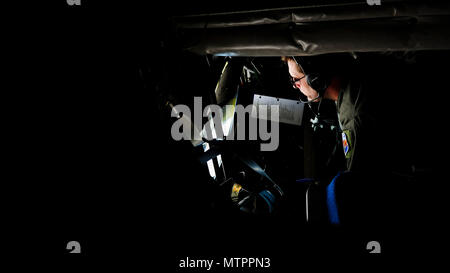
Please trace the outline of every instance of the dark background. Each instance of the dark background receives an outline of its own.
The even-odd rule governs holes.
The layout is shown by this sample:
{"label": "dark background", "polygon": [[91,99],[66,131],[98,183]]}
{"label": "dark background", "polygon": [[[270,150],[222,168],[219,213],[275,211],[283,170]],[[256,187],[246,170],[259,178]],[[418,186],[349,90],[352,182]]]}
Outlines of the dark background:
{"label": "dark background", "polygon": [[[409,238],[414,238],[422,248],[435,249],[442,237],[433,232],[434,227],[424,230],[412,229],[372,239],[370,234],[315,227],[304,227],[296,217],[243,217],[239,215],[216,214],[209,206],[208,188],[192,188],[192,182],[208,180],[207,172],[192,159],[190,147],[172,142],[168,130],[171,125],[161,118],[161,93],[151,88],[170,88],[191,75],[172,74],[173,61],[171,48],[164,45],[168,32],[166,22],[170,16],[193,12],[209,12],[268,7],[261,3],[173,2],[166,5],[82,0],[81,7],[68,7],[64,1],[21,7],[12,23],[17,29],[11,31],[14,50],[11,69],[14,75],[6,103],[6,121],[11,127],[7,144],[5,210],[11,218],[11,233],[4,235],[13,242],[7,251],[12,254],[61,260],[72,264],[97,263],[114,260],[111,265],[129,259],[150,268],[157,265],[174,272],[179,258],[190,257],[256,256],[273,258],[274,268],[302,265],[311,266],[310,260],[338,257],[344,261],[350,257],[375,262],[398,259],[405,248],[407,255],[426,255],[422,250],[414,251],[402,244],[414,245]],[[422,145],[433,145],[433,139],[441,137],[442,128],[439,120],[432,118],[445,116],[445,108],[439,94],[424,97],[427,105],[437,104],[429,114],[419,115],[422,128],[419,132],[430,134]],[[368,258],[364,243],[369,240],[378,240],[385,245],[383,257]],[[80,257],[68,256],[65,247],[69,240],[78,240],[83,248]],[[176,53],[180,60],[200,58]],[[211,83],[198,81],[206,87]]]}

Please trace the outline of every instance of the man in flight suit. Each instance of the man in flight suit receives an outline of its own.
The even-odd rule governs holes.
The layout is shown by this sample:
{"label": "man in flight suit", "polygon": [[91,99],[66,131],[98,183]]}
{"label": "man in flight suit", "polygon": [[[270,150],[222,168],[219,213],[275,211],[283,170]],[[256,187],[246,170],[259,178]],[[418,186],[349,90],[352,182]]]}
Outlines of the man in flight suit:
{"label": "man in flight suit", "polygon": [[[305,63],[304,59],[291,57],[283,57],[283,60],[287,63],[294,88],[298,89],[303,95],[305,95],[310,103],[316,103],[323,99],[328,99],[333,100],[336,104],[337,112],[342,132],[342,143],[348,170],[352,171],[367,170],[380,167],[381,151],[376,139],[377,111],[372,104],[368,103],[370,96],[377,92],[372,92],[376,85],[368,82],[365,78],[360,75],[354,75],[351,77],[347,75],[326,75],[330,72],[324,72],[325,75],[317,75],[317,68],[313,73],[310,66],[308,67],[310,71],[304,71]],[[315,77],[326,77],[325,84],[318,84],[322,90],[315,90],[310,79]],[[303,65],[299,64],[300,60],[303,61]]]}
{"label": "man in flight suit", "polygon": [[[335,102],[340,126],[342,133],[342,146],[346,161],[347,172],[340,174],[340,180],[336,180],[336,198],[341,210],[340,217],[350,221],[373,223],[388,217],[385,212],[390,210],[402,187],[395,188],[392,177],[385,174],[390,172],[399,152],[395,152],[399,143],[396,133],[401,127],[395,128],[398,124],[392,114],[395,99],[386,100],[384,95],[395,93],[399,86],[386,75],[380,76],[382,71],[375,69],[346,69],[344,63],[340,72],[338,63],[332,58],[328,63],[321,61],[316,63],[316,67],[303,57],[282,57],[288,67],[293,87],[297,89],[308,99],[308,103],[316,103],[326,98]],[[333,67],[337,65],[338,70]]]}

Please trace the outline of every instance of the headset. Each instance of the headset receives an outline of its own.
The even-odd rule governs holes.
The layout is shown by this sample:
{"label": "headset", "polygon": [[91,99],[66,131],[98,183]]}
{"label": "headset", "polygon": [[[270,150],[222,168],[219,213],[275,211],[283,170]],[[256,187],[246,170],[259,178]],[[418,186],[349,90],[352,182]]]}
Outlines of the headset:
{"label": "headset", "polygon": [[[315,132],[321,126],[320,107],[322,102],[322,98],[331,81],[329,76],[325,73],[320,73],[316,68],[315,72],[311,65],[305,70],[305,66],[309,63],[301,57],[297,57],[302,59],[301,63],[304,65],[301,65],[293,55],[292,58],[304,73],[308,85],[318,92],[318,96],[315,98],[310,100],[304,101],[299,97],[300,103],[307,104],[313,114],[314,114],[315,118],[311,120],[312,126]],[[313,109],[311,103],[316,101],[320,99],[317,109],[317,113]]]}
{"label": "headset", "polygon": [[[312,100],[304,101],[300,98],[299,99],[301,103],[308,104],[314,102],[323,97],[325,91],[330,84],[330,77],[324,73],[319,73],[318,71],[314,71],[311,69],[305,69],[306,60],[304,63],[302,59],[303,66],[297,61],[296,57],[292,56],[291,55],[292,58],[295,62],[302,70],[305,75],[308,85],[318,92],[318,96]],[[300,58],[302,57],[297,57]]]}

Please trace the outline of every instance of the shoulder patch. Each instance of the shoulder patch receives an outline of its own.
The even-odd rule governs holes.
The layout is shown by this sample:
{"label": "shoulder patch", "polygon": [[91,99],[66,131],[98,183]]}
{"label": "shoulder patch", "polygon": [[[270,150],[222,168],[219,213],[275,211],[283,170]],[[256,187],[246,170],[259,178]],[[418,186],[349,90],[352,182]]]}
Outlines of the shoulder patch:
{"label": "shoulder patch", "polygon": [[347,130],[343,132],[342,133],[342,142],[345,156],[347,157],[348,153],[349,155],[350,147],[349,138],[346,132],[347,131],[348,133],[348,130]]}

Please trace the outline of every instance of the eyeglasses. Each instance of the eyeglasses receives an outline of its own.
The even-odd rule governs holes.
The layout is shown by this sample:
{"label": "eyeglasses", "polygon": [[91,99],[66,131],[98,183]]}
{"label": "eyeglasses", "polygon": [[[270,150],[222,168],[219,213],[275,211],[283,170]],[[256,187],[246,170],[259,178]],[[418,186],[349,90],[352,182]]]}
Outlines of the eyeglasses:
{"label": "eyeglasses", "polygon": [[295,83],[306,77],[306,75],[303,76],[299,78],[297,78],[291,77],[290,79],[291,83],[294,88],[298,88],[295,86]]}

